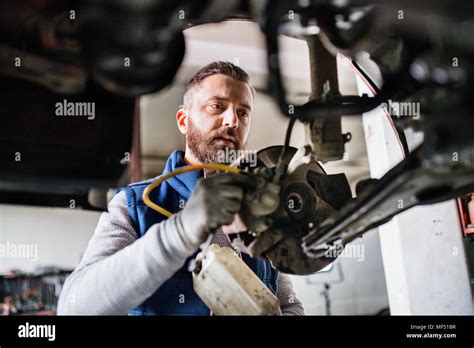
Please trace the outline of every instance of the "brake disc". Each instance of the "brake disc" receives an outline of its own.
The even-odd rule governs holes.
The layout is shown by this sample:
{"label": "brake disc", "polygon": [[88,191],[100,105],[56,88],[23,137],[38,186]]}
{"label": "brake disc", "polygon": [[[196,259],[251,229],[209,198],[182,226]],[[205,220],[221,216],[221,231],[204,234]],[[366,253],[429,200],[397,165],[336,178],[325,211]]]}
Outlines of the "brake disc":
{"label": "brake disc", "polygon": [[304,275],[317,272],[335,260],[337,256],[333,254],[315,258],[304,253],[302,246],[302,238],[338,209],[352,197],[348,181],[344,174],[327,175],[322,167],[318,162],[314,161],[304,147],[298,151],[294,148],[287,149],[283,159],[287,170],[280,182],[273,182],[275,172],[283,147],[279,146],[273,146],[259,151],[257,155],[257,165],[253,168],[246,167],[255,179],[256,188],[246,193],[242,206],[241,218],[249,230],[246,236],[242,236],[253,257],[261,257],[267,260],[277,269],[286,273]]}

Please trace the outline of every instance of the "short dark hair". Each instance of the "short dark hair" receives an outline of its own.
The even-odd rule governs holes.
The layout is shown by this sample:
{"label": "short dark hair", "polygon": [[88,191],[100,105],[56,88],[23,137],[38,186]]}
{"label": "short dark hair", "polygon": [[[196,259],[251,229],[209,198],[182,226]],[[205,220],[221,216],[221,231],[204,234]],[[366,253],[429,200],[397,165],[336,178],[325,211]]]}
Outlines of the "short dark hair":
{"label": "short dark hair", "polygon": [[195,73],[186,84],[184,92],[183,101],[185,107],[189,102],[188,98],[190,89],[197,85],[206,78],[210,76],[218,74],[222,74],[230,77],[238,81],[245,82],[250,88],[253,96],[255,96],[255,89],[250,83],[250,78],[248,74],[241,68],[229,62],[215,61],[205,66]]}

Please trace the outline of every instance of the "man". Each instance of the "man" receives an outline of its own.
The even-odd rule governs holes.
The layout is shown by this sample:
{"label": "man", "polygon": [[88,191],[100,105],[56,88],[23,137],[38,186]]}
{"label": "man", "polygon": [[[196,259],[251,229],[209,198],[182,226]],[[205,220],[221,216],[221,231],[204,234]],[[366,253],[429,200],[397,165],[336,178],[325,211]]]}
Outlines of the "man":
{"label": "man", "polygon": [[[241,207],[241,202],[249,179],[244,176],[224,173],[211,175],[201,180],[203,172],[196,171],[179,175],[168,180],[155,189],[150,196],[153,201],[175,214],[167,218],[147,207],[141,199],[143,191],[153,180],[132,184],[122,189],[109,203],[108,211],[102,215],[84,256],[79,265],[66,281],[58,303],[58,314],[99,314],[164,315],[210,315],[210,311],[193,290],[191,273],[187,270],[187,263],[196,255],[200,245],[216,227],[231,224]],[[204,163],[217,163],[218,152],[224,149],[238,150],[245,147],[248,136],[253,102],[255,91],[250,85],[248,75],[238,67],[228,62],[214,62],[201,69],[190,80],[186,86],[183,105],[176,115],[178,128],[186,137],[186,152],[174,151],[167,161],[164,175],[182,166]],[[277,296],[280,302],[281,315],[304,315],[301,303],[295,296],[289,277],[276,271],[265,261],[241,254],[244,261]],[[212,241],[222,246],[231,246],[228,236],[219,227]]]}
{"label": "man", "polygon": [[0,288],[0,316],[13,315],[15,315],[18,311],[15,306],[13,302],[13,298],[10,296],[6,296]]}

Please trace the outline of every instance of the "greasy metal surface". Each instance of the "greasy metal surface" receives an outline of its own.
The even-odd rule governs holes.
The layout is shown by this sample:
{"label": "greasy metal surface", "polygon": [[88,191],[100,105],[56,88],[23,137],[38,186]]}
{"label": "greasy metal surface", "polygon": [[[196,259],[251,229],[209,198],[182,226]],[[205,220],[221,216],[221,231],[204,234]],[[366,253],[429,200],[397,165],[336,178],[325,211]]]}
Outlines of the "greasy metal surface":
{"label": "greasy metal surface", "polygon": [[[312,149],[314,159],[323,163],[330,161],[342,159],[344,152],[344,139],[341,129],[341,116],[335,117],[330,117],[315,114],[314,119],[305,124],[305,131],[307,140]],[[338,79],[337,72],[337,60],[336,56],[329,52],[323,44],[318,36],[312,36],[307,39],[309,51],[311,80],[311,91],[310,100],[317,99],[324,99],[329,95],[339,95]]]}
{"label": "greasy metal surface", "polygon": [[[259,216],[252,211],[252,205],[243,205],[241,216],[246,225],[256,236],[248,244],[253,255],[266,258],[276,268],[286,273],[297,274],[310,274],[318,271],[332,262],[336,258],[323,256],[318,258],[308,257],[301,247],[302,239],[308,232],[312,226],[316,226],[333,213],[352,196],[345,175],[327,175],[319,164],[311,160],[310,156],[305,156],[305,147],[298,152],[294,149],[290,150],[294,157],[287,156],[288,172],[280,184],[279,202],[275,202],[277,207],[274,212],[265,216]],[[259,165],[254,171],[258,172],[274,169],[281,153],[282,147],[273,147],[259,151],[257,156]],[[266,220],[266,225],[262,227],[261,220]],[[255,234],[254,227],[261,229]],[[253,197],[254,193],[250,192],[248,196]]]}
{"label": "greasy metal surface", "polygon": [[[394,216],[414,206],[439,202],[474,191],[474,139],[470,130],[463,125],[471,123],[472,115],[469,111],[460,111],[449,118],[439,114],[431,119],[424,128],[427,141],[415,150],[406,158],[376,182],[371,184],[369,189],[363,191],[359,197],[345,206],[337,213],[330,217],[304,238],[304,248],[310,254],[316,256],[325,253],[328,246],[338,241],[344,245],[365,232],[388,221]],[[453,161],[453,156],[459,156],[458,160]]]}

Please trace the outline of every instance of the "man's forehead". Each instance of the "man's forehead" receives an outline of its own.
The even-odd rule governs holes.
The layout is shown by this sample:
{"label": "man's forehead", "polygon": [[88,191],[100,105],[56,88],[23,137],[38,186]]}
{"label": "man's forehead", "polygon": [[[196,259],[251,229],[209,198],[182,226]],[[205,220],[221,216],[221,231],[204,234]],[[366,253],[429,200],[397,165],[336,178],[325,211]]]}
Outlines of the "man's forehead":
{"label": "man's forehead", "polygon": [[199,100],[204,101],[213,98],[227,100],[244,104],[251,106],[253,102],[253,96],[249,85],[245,82],[236,80],[231,77],[221,74],[215,74],[207,77],[197,85],[192,88],[195,95]]}

